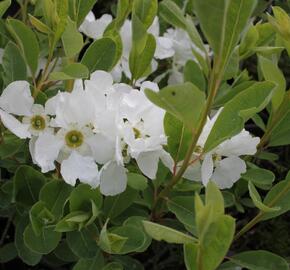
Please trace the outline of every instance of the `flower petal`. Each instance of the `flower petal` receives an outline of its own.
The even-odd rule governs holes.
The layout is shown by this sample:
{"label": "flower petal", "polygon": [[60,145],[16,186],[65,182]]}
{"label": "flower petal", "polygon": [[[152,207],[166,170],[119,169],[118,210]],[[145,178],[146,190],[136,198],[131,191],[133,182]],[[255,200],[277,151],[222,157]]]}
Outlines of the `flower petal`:
{"label": "flower petal", "polygon": [[212,154],[211,153],[207,153],[209,154],[206,154],[204,159],[202,163],[201,170],[201,176],[202,182],[204,186],[207,186],[208,183],[211,177],[212,177],[214,166],[212,158]]}
{"label": "flower petal", "polygon": [[6,111],[6,112],[21,116],[30,116],[31,114],[31,109],[34,102],[34,100],[31,94],[29,83],[26,81],[17,81],[10,83],[3,92],[0,98],[0,108]]}
{"label": "flower petal", "polygon": [[248,131],[244,130],[242,130],[239,134],[225,141],[222,144],[221,143],[217,149],[217,153],[224,156],[230,156],[253,155],[255,154],[257,150],[257,146],[260,142],[260,138],[256,137],[253,137]]}
{"label": "flower petal", "polygon": [[99,173],[97,165],[92,157],[87,156],[83,156],[79,154],[75,151],[73,151],[69,157],[69,158],[63,161],[61,165],[61,173],[63,178],[65,182],[73,186],[76,184],[76,180],[78,179],[82,182],[90,185],[91,187],[96,188],[99,184]]}
{"label": "flower petal", "polygon": [[138,166],[144,175],[145,175],[151,179],[155,179],[156,177],[160,155],[160,151],[152,151],[148,152],[145,152],[140,154],[136,159]]}
{"label": "flower petal", "polygon": [[44,134],[40,134],[40,135],[35,143],[34,151],[35,155],[34,157],[36,162],[40,166],[43,173],[50,171],[55,169],[55,166],[54,161],[56,160],[63,145],[63,141],[56,136],[52,134],[48,133],[42,133]]}
{"label": "flower petal", "polygon": [[18,137],[22,139],[30,138],[31,136],[30,132],[28,131],[29,127],[29,125],[24,124],[19,121],[14,117],[6,112],[0,109],[0,118],[4,126],[8,129],[14,134]]}
{"label": "flower petal", "polygon": [[95,134],[97,135],[92,136],[87,139],[87,142],[91,149],[94,157],[97,163],[102,164],[104,164],[113,159],[115,152],[114,142],[113,142],[103,135],[99,134]]}
{"label": "flower petal", "polygon": [[237,157],[229,157],[220,161],[217,165],[213,174],[211,178],[221,189],[230,188],[231,188],[234,183],[240,179],[241,175],[241,174],[246,172],[246,162],[241,159]]}
{"label": "flower petal", "polygon": [[114,196],[121,193],[125,191],[127,184],[127,180],[126,169],[122,166],[118,165],[116,162],[112,161],[103,166],[100,173],[100,190],[103,195],[110,196]]}

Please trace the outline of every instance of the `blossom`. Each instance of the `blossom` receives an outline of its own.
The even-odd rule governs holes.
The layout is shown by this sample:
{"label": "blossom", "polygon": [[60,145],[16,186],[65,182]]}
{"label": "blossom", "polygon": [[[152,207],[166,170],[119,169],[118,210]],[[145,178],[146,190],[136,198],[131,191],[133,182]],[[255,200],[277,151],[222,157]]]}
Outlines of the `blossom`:
{"label": "blossom", "polygon": [[84,33],[87,36],[93,39],[98,39],[102,37],[107,26],[111,23],[113,19],[111,15],[107,14],[102,15],[99,19],[96,19],[94,14],[91,10],[86,17],[84,21],[81,25],[79,29],[79,31]]}
{"label": "blossom", "polygon": [[50,132],[49,123],[50,119],[45,113],[44,107],[39,104],[34,104],[34,100],[31,94],[29,83],[25,81],[16,81],[9,84],[4,90],[0,98],[0,115],[2,123],[13,133],[17,136],[22,139],[30,138],[33,136],[37,136],[42,133]]}
{"label": "blossom", "polygon": [[[130,53],[132,46],[132,20],[126,20],[124,24],[121,28],[120,33],[122,39],[123,47],[123,53],[121,59],[118,64],[114,69],[112,73],[116,82],[121,80],[122,72],[126,75],[127,78],[131,78],[131,74],[129,66],[129,59]],[[156,42],[156,50],[151,65],[151,72],[155,71],[157,68],[157,63],[155,59],[162,59],[170,58],[174,55],[174,51],[172,47],[173,43],[171,39],[160,35],[159,19],[156,16],[152,24],[148,29],[148,33],[152,34],[155,38]],[[145,78],[141,78],[137,84],[145,80]]]}
{"label": "blossom", "polygon": [[205,187],[210,180],[216,183],[221,189],[230,188],[234,183],[240,179],[241,174],[246,173],[246,164],[244,160],[240,158],[240,156],[247,155],[254,155],[257,150],[257,146],[260,142],[260,138],[252,136],[249,132],[244,129],[238,134],[229,139],[226,140],[212,150],[206,153],[203,152],[203,148],[215,122],[220,114],[221,110],[212,118],[208,120],[198,141],[193,158],[196,162],[190,165],[184,177],[192,180],[196,180],[200,177],[203,184]]}

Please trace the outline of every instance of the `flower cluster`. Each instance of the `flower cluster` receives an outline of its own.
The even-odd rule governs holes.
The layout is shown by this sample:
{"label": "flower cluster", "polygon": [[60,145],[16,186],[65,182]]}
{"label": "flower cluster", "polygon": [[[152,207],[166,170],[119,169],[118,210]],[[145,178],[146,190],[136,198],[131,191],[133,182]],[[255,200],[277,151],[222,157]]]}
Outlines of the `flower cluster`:
{"label": "flower cluster", "polygon": [[60,172],[65,181],[74,186],[77,179],[94,187],[100,186],[101,192],[105,195],[114,195],[125,191],[127,181],[125,165],[134,159],[143,174],[149,178],[155,179],[159,160],[166,154],[162,146],[166,144],[166,137],[163,130],[163,118],[165,112],[152,104],[147,100],[143,91],[147,86],[152,89],[159,90],[157,85],[149,82],[143,82],[140,91],[124,84],[114,84],[111,75],[102,71],[97,71],[91,75],[90,81],[76,81],[75,87],[71,93],[61,92],[47,101],[44,107],[38,104],[34,104],[29,85],[26,81],[17,81],[10,84],[4,91],[0,99],[0,112],[2,123],[21,139],[30,138],[29,146],[34,163],[38,165],[44,173],[54,170],[57,161],[60,165]]}
{"label": "flower cluster", "polygon": [[[160,159],[174,174],[176,167],[182,164],[175,164],[172,158],[164,149],[167,143],[167,139],[163,127],[165,111],[152,104],[146,97],[144,93],[145,87],[155,91],[159,91],[157,83],[147,81],[143,78],[136,82],[138,89],[120,82],[123,75],[130,79],[129,56],[132,45],[132,24],[130,20],[126,20],[120,32],[123,43],[123,56],[111,74],[104,71],[97,71],[92,74],[89,80],[76,80],[72,92],[60,92],[48,100],[44,105],[36,104],[32,96],[29,83],[25,81],[16,81],[10,84],[3,92],[0,98],[0,114],[1,120],[6,127],[18,137],[24,139],[29,138],[29,147],[33,162],[39,166],[44,174],[58,169],[64,180],[71,185],[75,185],[77,180],[95,187],[99,186],[102,194],[111,196],[122,192],[126,189],[127,181],[127,164],[135,162],[142,173],[150,179],[155,179]],[[203,149],[208,136],[219,114],[218,112],[205,126],[184,176],[188,180],[200,181],[206,186],[209,180],[215,181],[220,188],[230,188],[246,170],[246,164],[239,156],[246,155],[253,155],[260,138],[254,138],[245,130],[234,137],[224,142],[208,153],[204,153]],[[193,50],[198,51],[186,32],[180,29],[169,29],[160,37],[159,22],[157,16],[148,31],[156,38],[157,48],[151,66],[151,72],[157,68],[157,59],[163,59],[172,58],[172,67],[169,71],[169,84],[179,83],[183,81],[182,69],[188,59],[194,59]],[[107,14],[96,20],[93,14],[89,13],[79,30],[91,38],[96,39],[100,38],[113,18]]]}

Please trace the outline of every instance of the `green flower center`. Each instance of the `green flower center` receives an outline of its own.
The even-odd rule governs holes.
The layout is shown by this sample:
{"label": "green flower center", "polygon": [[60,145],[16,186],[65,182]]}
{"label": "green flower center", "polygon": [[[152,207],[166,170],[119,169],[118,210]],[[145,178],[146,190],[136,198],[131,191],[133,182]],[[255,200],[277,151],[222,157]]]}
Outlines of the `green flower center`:
{"label": "green flower center", "polygon": [[71,148],[77,148],[81,146],[83,144],[84,138],[83,134],[79,131],[75,130],[72,130],[66,134],[65,139],[67,146]]}
{"label": "green flower center", "polygon": [[141,138],[141,133],[138,129],[134,128],[133,129],[135,137],[135,139]]}
{"label": "green flower center", "polygon": [[37,115],[31,118],[31,125],[33,129],[40,131],[45,129],[46,127],[46,122],[45,118],[40,115]]}

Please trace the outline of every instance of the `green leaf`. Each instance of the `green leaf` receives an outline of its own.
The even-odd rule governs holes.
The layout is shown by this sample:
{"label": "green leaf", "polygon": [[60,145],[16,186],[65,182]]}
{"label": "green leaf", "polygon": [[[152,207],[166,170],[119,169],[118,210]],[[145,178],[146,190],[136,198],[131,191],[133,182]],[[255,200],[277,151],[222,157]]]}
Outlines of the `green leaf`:
{"label": "green leaf", "polygon": [[171,212],[175,214],[176,218],[182,223],[185,225],[185,226],[191,233],[196,234],[195,218],[195,214],[194,197],[192,196],[179,196],[175,197],[171,198],[173,199],[168,199],[167,204],[168,208]]}
{"label": "green leaf", "polygon": [[82,64],[87,66],[89,70],[92,74],[95,70],[101,70],[110,71],[113,67],[114,61],[115,63],[116,47],[116,43],[111,38],[105,37],[94,41],[86,51],[81,61]]}
{"label": "green leaf", "polygon": [[47,208],[53,215],[56,219],[57,221],[63,215],[63,211],[65,203],[67,200],[73,188],[71,186],[60,180],[51,180],[45,185],[43,187],[40,191],[39,198],[42,202],[44,202]]}
{"label": "green leaf", "polygon": [[224,201],[223,196],[221,192],[217,186],[214,182],[211,181],[207,184],[206,189],[206,205],[210,205],[212,209],[213,214],[212,216],[213,220],[223,214],[224,214]]}
{"label": "green leaf", "polygon": [[262,211],[266,213],[271,212],[275,212],[280,210],[280,208],[278,207],[272,207],[274,208],[269,207],[266,205],[262,203],[262,200],[260,196],[253,183],[249,181],[248,183],[248,187],[250,195],[251,198],[255,206]]}
{"label": "green leaf", "polygon": [[99,189],[92,189],[89,185],[85,184],[80,184],[73,190],[71,194],[69,199],[70,205],[70,211],[80,211],[78,210],[87,211],[91,211],[91,201],[93,201],[98,209],[101,209],[103,200],[101,195]]}
{"label": "green leaf", "polygon": [[162,108],[176,117],[186,125],[191,130],[197,126],[200,116],[205,104],[205,94],[197,88],[197,87],[190,83],[186,83],[180,85],[168,86],[162,89],[158,92],[155,92],[149,89],[145,89],[145,94],[150,101],[156,105]]}
{"label": "green leaf", "polygon": [[158,5],[158,1],[156,0],[135,0],[133,3],[132,12],[135,16],[136,15],[143,24],[147,30],[150,26],[151,26],[155,17],[157,13]]}
{"label": "green leaf", "polygon": [[229,257],[230,262],[225,263],[219,268],[217,269],[221,270],[224,270],[229,269],[230,266],[238,266],[251,270],[289,270],[288,262],[281,257],[270,252],[261,250],[256,250],[258,251],[248,251],[235,255],[230,258]]}
{"label": "green leaf", "polygon": [[104,203],[104,207],[103,211],[105,215],[106,218],[108,218],[112,219],[118,216],[128,208],[133,203],[137,196],[137,191],[133,189],[127,187],[126,191],[118,195],[114,196],[106,197]]}
{"label": "green leaf", "polygon": [[250,181],[256,186],[262,189],[269,190],[272,186],[273,181],[274,183],[275,177],[274,173],[268,170],[260,168],[252,168],[248,170],[247,171],[246,173],[242,175],[242,178],[248,181]]}
{"label": "green leaf", "polygon": [[184,82],[190,82],[198,87],[200,90],[205,91],[206,89],[206,81],[203,73],[200,67],[196,62],[192,60],[188,60],[184,68]]}
{"label": "green leaf", "polygon": [[144,76],[144,75],[150,66],[155,53],[156,45],[155,37],[151,34],[147,34],[146,37],[146,41],[143,50],[140,50],[140,47],[138,43],[133,42],[133,46],[130,54],[129,61],[130,70],[132,74],[132,78],[136,80]]}
{"label": "green leaf", "polygon": [[29,223],[29,221],[28,217],[24,216],[19,219],[19,220],[16,226],[15,235],[15,245],[19,256],[23,262],[27,264],[32,266],[36,265],[40,262],[42,255],[38,253],[34,252],[27,247],[24,242],[23,235],[24,231],[26,227]]}
{"label": "green leaf", "polygon": [[35,234],[35,233],[31,225],[28,225],[25,230],[23,235],[25,244],[28,248],[37,253],[42,254],[47,254],[54,250],[57,246],[61,238],[61,233],[57,232],[54,231],[53,228],[49,227],[44,227],[41,232],[39,236]]}
{"label": "green leaf", "polygon": [[17,256],[17,251],[14,242],[13,242],[6,244],[1,247],[0,250],[0,264],[8,262],[16,258]]}
{"label": "green leaf", "polygon": [[4,50],[3,57],[3,63],[2,63],[4,71],[3,77],[5,85],[7,85],[14,81],[21,80],[26,80],[27,76],[26,64],[19,49],[18,48],[14,43],[10,42],[6,45],[6,46]]}
{"label": "green leaf", "polygon": [[181,121],[171,114],[167,113],[166,112],[164,119],[164,128],[167,139],[168,152],[170,153],[174,160],[178,162],[183,160],[186,154],[189,147],[192,136],[192,132],[187,128],[184,125]]}
{"label": "green leaf", "polygon": [[71,58],[78,54],[81,50],[84,44],[83,42],[83,38],[82,34],[78,31],[76,23],[69,18],[68,18],[65,30],[64,31],[62,37],[62,41],[65,53],[65,55],[69,58]]}
{"label": "green leaf", "polygon": [[126,240],[119,251],[118,254],[127,254],[133,252],[138,252],[143,246],[146,239],[146,236],[144,232],[140,229],[135,226],[129,225],[125,225],[118,227],[111,230],[111,233],[122,237],[126,239]]}
{"label": "green leaf", "polygon": [[104,266],[105,262],[104,263],[104,258],[101,252],[98,252],[96,256],[94,258],[90,259],[80,259],[75,265],[72,270],[92,270],[99,269]]}
{"label": "green leaf", "polygon": [[52,34],[52,31],[48,26],[38,19],[30,14],[28,14],[29,18],[30,21],[33,26],[39,31],[45,34]]}
{"label": "green leaf", "polygon": [[80,25],[83,21],[88,13],[92,10],[93,7],[97,1],[98,0],[76,0],[75,2],[74,0],[75,6],[77,22],[77,25],[80,26]]}
{"label": "green leaf", "polygon": [[5,136],[5,140],[0,144],[0,157],[1,159],[5,159],[14,155],[20,150],[23,145],[24,145],[25,141],[20,139],[14,135],[12,134],[8,136]]}
{"label": "green leaf", "polygon": [[122,270],[125,268],[122,266],[123,265],[117,262],[113,262],[106,265],[106,266],[101,269],[104,270]]}
{"label": "green leaf", "polygon": [[187,270],[198,270],[198,264],[197,266],[198,256],[198,250],[199,246],[196,244],[185,244],[184,247],[184,259],[186,267]]}
{"label": "green leaf", "polygon": [[274,93],[272,98],[273,110],[277,110],[281,104],[283,100],[286,88],[286,81],[282,72],[279,68],[277,64],[272,62],[272,61],[260,55],[259,58],[259,63],[263,76],[265,80],[270,81],[276,84],[277,86],[274,91]]}
{"label": "green leaf", "polygon": [[92,224],[92,225],[86,228],[84,228],[80,231],[69,232],[66,234],[67,238],[67,242],[70,248],[73,252],[73,253],[81,258],[87,259],[91,259],[95,257],[95,255],[99,252],[99,248],[96,241],[98,236],[98,230],[96,226]]}
{"label": "green leaf", "polygon": [[290,124],[289,126],[290,118],[290,109],[288,112],[284,113],[284,114],[278,122],[275,127],[271,133],[271,136],[269,145],[272,146],[279,146],[286,145],[290,144]]}
{"label": "green leaf", "polygon": [[142,175],[134,173],[128,173],[127,176],[128,185],[132,188],[136,190],[141,190],[141,191],[146,189],[148,185],[147,182],[147,178]]}
{"label": "green leaf", "polygon": [[196,239],[189,235],[159,224],[147,221],[143,221],[143,225],[147,234],[157,241],[164,241],[171,244],[190,244],[195,243],[198,241]]}
{"label": "green leaf", "polygon": [[57,247],[53,252],[54,255],[59,259],[65,262],[72,263],[70,262],[75,262],[79,259],[71,250],[68,245],[66,240],[63,239],[59,244]]}
{"label": "green leaf", "polygon": [[35,234],[35,235],[40,236],[40,235],[45,227],[47,227],[45,226],[52,223],[55,221],[55,217],[53,215],[46,207],[44,202],[40,201],[37,202],[37,203],[33,205],[29,212],[31,224],[33,230]]}
{"label": "green leaf", "polygon": [[13,36],[17,43],[33,75],[36,71],[38,66],[39,52],[39,45],[36,36],[33,31],[29,28],[22,22],[18,20],[14,19],[8,19],[7,24],[7,26],[10,32]]}
{"label": "green leaf", "polygon": [[0,18],[2,18],[5,13],[10,6],[11,4],[11,0],[3,0],[2,2],[1,0],[0,7]]}
{"label": "green leaf", "polygon": [[226,215],[222,215],[214,222],[210,225],[201,243],[200,256],[200,265],[202,265],[202,269],[211,270],[215,270],[220,264],[223,260],[229,249],[232,242],[235,231],[235,220],[231,217]]}
{"label": "green leaf", "polygon": [[84,79],[89,77],[89,72],[88,68],[84,65],[79,63],[73,63],[66,66],[60,71],[56,72],[52,72],[49,77],[51,81],[52,80],[56,81],[61,80],[67,80],[80,79],[84,78]]}
{"label": "green leaf", "polygon": [[160,3],[159,8],[160,17],[169,23],[177,28],[180,28],[185,29],[186,27],[186,21],[184,15],[182,11],[176,3],[170,0],[165,0]]}
{"label": "green leaf", "polygon": [[13,196],[15,201],[25,206],[31,206],[38,201],[38,198],[40,190],[44,184],[45,184],[46,180],[45,176],[41,173],[35,170],[31,167],[24,165],[19,167],[15,173],[14,178],[14,187],[13,192],[14,196]]}
{"label": "green leaf", "polygon": [[213,49],[214,53],[219,60],[219,68],[223,69],[227,63],[240,38],[240,36],[246,26],[251,15],[257,3],[257,0],[237,0],[233,1],[221,0],[194,0],[194,6],[195,12],[199,20],[202,30],[206,37],[209,43]]}
{"label": "green leaf", "polygon": [[258,82],[248,88],[237,95],[225,105],[223,109],[215,123],[205,144],[204,151],[207,152],[211,150],[227,139],[232,137],[240,132],[244,127],[244,123],[250,118],[258,112],[265,108],[272,96],[272,91],[276,85],[270,82]]}
{"label": "green leaf", "polygon": [[280,209],[281,210],[275,212],[267,213],[264,214],[262,219],[265,220],[271,219],[280,215],[290,210],[289,199],[290,201],[290,173],[287,174],[286,180],[282,181],[277,184],[269,191],[264,200],[264,204],[265,204],[271,207],[279,207]]}

